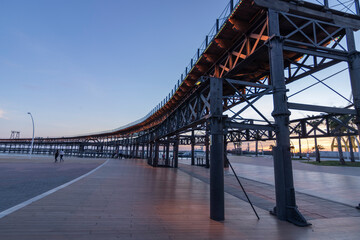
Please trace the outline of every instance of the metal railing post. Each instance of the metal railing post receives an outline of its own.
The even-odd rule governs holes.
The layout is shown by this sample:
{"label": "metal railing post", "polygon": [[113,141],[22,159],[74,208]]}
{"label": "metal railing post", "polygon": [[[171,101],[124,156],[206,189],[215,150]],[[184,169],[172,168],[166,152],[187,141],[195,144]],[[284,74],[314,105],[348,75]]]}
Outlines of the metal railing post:
{"label": "metal railing post", "polygon": [[325,5],[328,9],[329,8],[329,4],[328,0],[324,0],[324,7]]}
{"label": "metal railing post", "polygon": [[357,15],[360,15],[360,7],[359,0],[354,0],[355,4],[356,12]]}

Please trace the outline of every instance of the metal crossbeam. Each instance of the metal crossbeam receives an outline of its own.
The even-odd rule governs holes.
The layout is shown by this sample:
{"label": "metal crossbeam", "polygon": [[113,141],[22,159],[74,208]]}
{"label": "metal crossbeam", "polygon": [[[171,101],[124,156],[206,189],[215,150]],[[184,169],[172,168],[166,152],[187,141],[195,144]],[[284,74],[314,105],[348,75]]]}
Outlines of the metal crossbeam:
{"label": "metal crossbeam", "polygon": [[274,125],[267,125],[251,124],[241,123],[229,121],[227,121],[225,125],[227,128],[234,129],[239,129],[244,130],[248,129],[255,130],[259,130],[274,131],[275,129]]}
{"label": "metal crossbeam", "polygon": [[300,110],[311,111],[328,113],[339,114],[356,114],[356,111],[352,109],[338,108],[332,107],[320,106],[305,104],[294,103],[288,102],[288,107],[291,109]]}

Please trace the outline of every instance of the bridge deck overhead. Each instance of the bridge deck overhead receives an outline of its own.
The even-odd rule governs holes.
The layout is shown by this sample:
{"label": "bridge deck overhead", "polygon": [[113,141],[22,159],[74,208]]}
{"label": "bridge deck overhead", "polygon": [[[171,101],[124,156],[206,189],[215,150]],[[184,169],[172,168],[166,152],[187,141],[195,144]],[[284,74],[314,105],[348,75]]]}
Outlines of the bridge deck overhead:
{"label": "bridge deck overhead", "polygon": [[[337,25],[351,27],[356,31],[360,25],[360,16],[347,14],[320,5],[302,1],[278,0],[273,1],[255,0],[242,0],[232,8],[232,11],[220,27],[218,19],[213,36],[207,36],[203,49],[199,48],[197,56],[186,70],[186,74],[173,93],[161,107],[133,125],[111,131],[75,137],[97,137],[113,135],[127,135],[151,129],[162,122],[189,97],[198,88],[197,83],[200,77],[207,76],[240,80],[248,82],[269,84],[268,79],[270,71],[268,44],[269,40],[268,18],[268,7],[283,12],[279,17],[280,33],[287,41],[283,54],[284,62],[284,69],[289,69],[292,64],[301,65],[302,56],[311,53],[316,53],[320,56],[326,57],[331,49],[336,53],[331,61],[327,60],[317,67],[323,68],[333,65],[346,58],[347,52],[334,49],[345,34],[345,28],[340,29]],[[224,86],[224,95],[230,95],[236,92],[231,86]],[[287,77],[286,83],[298,80],[306,74]],[[245,86],[239,86],[238,91],[245,92]],[[225,107],[229,109],[236,104]]]}
{"label": "bridge deck overhead", "polygon": [[[339,44],[340,40],[345,36],[345,29],[338,26],[346,26],[358,31],[360,24],[360,15],[349,14],[329,8],[316,2],[316,4],[307,1],[277,0],[270,1],[264,0],[243,0],[230,2],[228,13],[223,19],[217,20],[213,30],[206,38],[204,44],[198,49],[197,54],[192,60],[181,80],[165,103],[161,104],[157,109],[141,119],[118,129],[78,136],[61,138],[62,140],[69,139],[90,139],[102,137],[131,135],[154,128],[161,123],[188,98],[189,98],[198,87],[197,82],[203,76],[234,79],[254,83],[271,84],[268,78],[270,73],[269,55],[268,46],[270,37],[268,26],[268,8],[284,13],[279,15],[279,25],[280,33],[286,40],[283,54],[284,69],[290,69],[292,64],[304,67],[301,59],[308,54],[316,54],[320,57],[328,57],[331,49],[337,54],[331,56],[331,61],[320,62],[318,69],[325,68],[347,59],[347,52],[335,49]],[[290,72],[286,80],[287,84],[307,75],[303,73],[292,76]],[[236,91],[232,86],[224,85],[224,96],[233,95]],[[246,86],[238,85],[237,90],[245,93]],[[223,108],[228,109],[243,101],[238,101]],[[311,69],[308,74],[312,73],[316,70]],[[60,138],[48,139],[55,140]]]}
{"label": "bridge deck overhead", "polygon": [[[206,133],[201,141],[207,147],[206,166],[211,166],[210,173],[210,213],[212,220],[224,220],[224,185],[223,166],[227,164],[224,158],[227,140],[231,137],[240,140],[264,140],[263,136],[276,141],[276,147],[273,148],[277,202],[273,212],[278,218],[303,226],[308,224],[296,207],[290,151],[290,135],[295,133],[302,137],[308,137],[313,133],[320,132],[325,136],[357,135],[358,131],[354,125],[360,125],[360,53],[356,50],[353,32],[360,28],[359,1],[355,0],[356,13],[347,13],[329,8],[329,0],[319,5],[307,1],[281,0],[243,0],[230,3],[221,18],[217,19],[216,24],[199,49],[171,94],[144,118],[121,128],[99,133],[63,138],[41,139],[42,143],[50,142],[69,144],[81,154],[85,152],[85,147],[90,146],[93,153],[106,151],[119,154],[119,147],[125,147],[126,156],[138,156],[140,145],[143,158],[148,158],[148,163],[153,166],[159,166],[161,152],[166,167],[177,167],[177,159],[180,134],[191,131],[190,142],[192,149],[192,161],[194,161],[195,129]],[[341,62],[347,62],[353,99],[350,106],[341,109],[330,106],[317,106],[292,102],[288,102],[287,89],[290,83],[301,80],[318,72]],[[325,113],[317,123],[303,119],[294,122],[290,120],[290,109]],[[266,95],[272,95],[272,120],[254,106],[254,103]],[[258,115],[258,119],[251,119],[243,113],[247,109],[253,109]],[[327,130],[323,131],[318,126],[325,123]],[[241,108],[234,111],[234,105]],[[240,136],[236,136],[236,131],[240,132]],[[170,150],[174,157],[170,159]],[[230,111],[231,115],[223,114]],[[21,139],[12,142],[25,141]]]}

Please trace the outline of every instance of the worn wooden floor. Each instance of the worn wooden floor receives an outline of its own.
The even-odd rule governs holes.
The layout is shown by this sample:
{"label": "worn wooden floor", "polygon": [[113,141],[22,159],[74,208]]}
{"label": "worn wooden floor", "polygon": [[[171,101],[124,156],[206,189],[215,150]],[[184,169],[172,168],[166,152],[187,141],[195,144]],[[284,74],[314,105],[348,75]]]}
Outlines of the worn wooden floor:
{"label": "worn wooden floor", "polygon": [[0,239],[12,240],[27,239],[99,239],[103,240],[110,239],[357,239],[360,234],[359,226],[360,218],[341,218],[312,220],[312,227],[300,228],[286,222],[279,221],[263,209],[256,208],[262,220],[257,220],[247,203],[226,193],[226,219],[223,223],[209,220],[209,185],[181,171],[175,169],[155,168],[150,167],[142,160],[132,160],[111,160],[106,165],[87,177],[5,217],[0,220]]}

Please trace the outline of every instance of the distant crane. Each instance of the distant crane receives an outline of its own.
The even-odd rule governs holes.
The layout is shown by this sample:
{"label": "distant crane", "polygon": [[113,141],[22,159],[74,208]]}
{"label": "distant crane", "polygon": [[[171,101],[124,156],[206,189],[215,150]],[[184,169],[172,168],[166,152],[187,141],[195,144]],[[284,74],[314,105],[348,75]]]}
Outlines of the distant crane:
{"label": "distant crane", "polygon": [[19,139],[20,137],[20,131],[11,131],[10,139]]}

